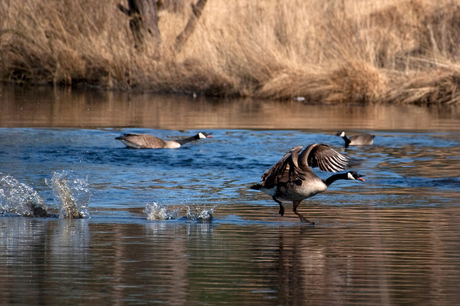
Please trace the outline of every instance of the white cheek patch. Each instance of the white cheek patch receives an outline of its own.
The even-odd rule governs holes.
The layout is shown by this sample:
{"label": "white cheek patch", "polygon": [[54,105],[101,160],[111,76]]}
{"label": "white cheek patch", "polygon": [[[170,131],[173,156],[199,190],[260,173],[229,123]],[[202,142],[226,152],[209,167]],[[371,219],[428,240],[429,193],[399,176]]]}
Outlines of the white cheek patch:
{"label": "white cheek patch", "polygon": [[347,178],[350,180],[355,180],[355,179],[351,173],[350,172],[347,174]]}

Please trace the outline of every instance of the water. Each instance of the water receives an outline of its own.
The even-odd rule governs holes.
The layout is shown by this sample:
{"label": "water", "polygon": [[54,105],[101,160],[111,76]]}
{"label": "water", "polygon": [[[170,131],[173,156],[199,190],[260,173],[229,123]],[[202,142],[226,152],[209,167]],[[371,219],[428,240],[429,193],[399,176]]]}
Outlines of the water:
{"label": "water", "polygon": [[[105,94],[97,100],[94,93],[78,93],[13,91],[3,88],[0,136],[0,202],[4,211],[0,218],[0,271],[0,300],[5,304],[51,305],[152,304],[190,305],[243,304],[266,305],[453,305],[460,299],[460,165],[460,117],[455,108],[439,109],[402,106],[314,106],[272,102],[199,100],[185,97],[153,98],[149,105],[147,95],[106,99]],[[293,147],[322,141],[362,162],[355,170],[365,175],[366,182],[338,181],[325,192],[303,202],[298,209],[316,226],[302,225],[287,202],[285,217],[278,216],[278,205],[268,196],[248,188],[259,181],[261,174]],[[213,138],[190,143],[177,150],[128,150],[114,138],[125,132],[146,132],[165,139],[189,136],[199,131],[213,132]],[[376,135],[373,146],[343,148],[343,140],[333,135],[343,127],[351,132],[370,132]],[[45,208],[52,215],[48,217],[27,217],[31,201]],[[177,114],[166,118],[159,115],[173,112],[177,100]],[[323,179],[330,174],[316,171]],[[305,114],[316,114],[314,119],[306,118]]]}

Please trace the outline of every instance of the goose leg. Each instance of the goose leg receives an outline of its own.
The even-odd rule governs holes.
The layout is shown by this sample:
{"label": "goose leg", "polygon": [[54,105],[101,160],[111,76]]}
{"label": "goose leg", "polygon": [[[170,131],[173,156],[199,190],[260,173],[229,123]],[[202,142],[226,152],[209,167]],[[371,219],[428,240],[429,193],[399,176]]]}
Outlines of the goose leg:
{"label": "goose leg", "polygon": [[284,207],[282,203],[283,202],[281,202],[273,196],[272,199],[280,205],[279,215],[280,214],[282,217],[284,214]]}
{"label": "goose leg", "polygon": [[297,212],[297,207],[300,205],[301,201],[301,200],[299,201],[293,201],[293,211],[300,219],[302,223],[307,223],[312,225],[316,224],[313,222],[308,220],[301,214]]}

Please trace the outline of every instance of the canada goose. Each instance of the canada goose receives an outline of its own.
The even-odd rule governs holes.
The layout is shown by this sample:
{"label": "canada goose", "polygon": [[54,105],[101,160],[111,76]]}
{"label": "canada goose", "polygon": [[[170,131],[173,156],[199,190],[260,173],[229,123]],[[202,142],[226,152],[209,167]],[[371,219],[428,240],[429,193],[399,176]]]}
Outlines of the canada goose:
{"label": "canada goose", "polygon": [[130,133],[114,138],[124,143],[127,147],[139,149],[144,148],[157,149],[164,148],[171,149],[180,148],[184,144],[195,140],[207,138],[211,138],[212,136],[205,132],[201,132],[193,136],[182,139],[169,141],[165,141],[159,138],[152,135],[146,134],[138,134]]}
{"label": "canada goose", "polygon": [[343,138],[345,142],[345,147],[347,147],[350,145],[362,146],[363,145],[372,145],[375,135],[366,134],[354,135],[347,137],[345,133],[345,131],[340,131],[335,135]]}
{"label": "canada goose", "polygon": [[352,166],[352,162],[347,156],[343,155],[324,144],[311,144],[301,153],[302,147],[298,146],[292,149],[279,161],[262,175],[262,183],[251,186],[251,189],[259,190],[271,196],[273,200],[280,205],[279,215],[284,216],[284,208],[281,200],[293,201],[293,212],[300,217],[301,222],[306,223],[314,224],[297,212],[297,208],[302,200],[313,196],[324,191],[334,182],[339,179],[356,180],[364,181],[361,175],[353,171],[333,175],[325,180],[323,180],[313,173],[310,167],[318,167],[323,171],[333,172],[340,171]]}

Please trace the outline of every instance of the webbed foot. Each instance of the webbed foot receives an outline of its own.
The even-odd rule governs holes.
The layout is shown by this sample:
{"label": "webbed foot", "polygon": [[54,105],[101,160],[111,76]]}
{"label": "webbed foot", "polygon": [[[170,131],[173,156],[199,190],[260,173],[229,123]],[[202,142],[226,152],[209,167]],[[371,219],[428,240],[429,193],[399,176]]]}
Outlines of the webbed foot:
{"label": "webbed foot", "polygon": [[279,212],[279,213],[282,217],[284,214],[284,207],[281,206]]}
{"label": "webbed foot", "polygon": [[311,225],[315,225],[315,222],[311,221],[310,221],[304,217],[300,215],[301,216],[299,216],[302,223],[305,223]]}

